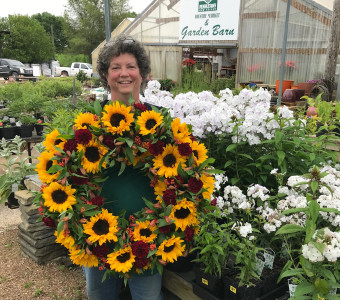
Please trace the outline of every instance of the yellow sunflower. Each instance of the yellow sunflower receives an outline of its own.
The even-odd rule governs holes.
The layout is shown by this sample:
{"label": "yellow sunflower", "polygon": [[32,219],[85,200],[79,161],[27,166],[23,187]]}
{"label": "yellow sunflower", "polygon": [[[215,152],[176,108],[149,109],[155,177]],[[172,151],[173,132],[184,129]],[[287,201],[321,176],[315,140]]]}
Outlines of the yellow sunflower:
{"label": "yellow sunflower", "polygon": [[48,209],[53,212],[58,212],[60,213],[67,210],[68,208],[72,209],[72,205],[76,204],[77,202],[75,197],[74,194],[76,191],[76,189],[72,189],[71,186],[64,186],[60,184],[57,182],[52,182],[49,186],[44,188],[43,190],[43,194],[42,195],[45,201],[44,205],[50,208]]}
{"label": "yellow sunflower", "polygon": [[189,129],[186,123],[180,123],[180,119],[178,118],[176,118],[172,121],[171,126],[174,138],[177,143],[189,143],[191,142]]}
{"label": "yellow sunflower", "polygon": [[89,129],[90,125],[91,126],[99,128],[100,126],[100,124],[98,120],[97,121],[97,116],[91,113],[87,112],[88,113],[80,113],[77,117],[74,122],[77,129]]}
{"label": "yellow sunflower", "polygon": [[132,248],[130,246],[125,248],[109,254],[107,257],[107,261],[110,266],[110,269],[115,271],[117,272],[121,272],[126,273],[130,271],[135,261],[135,256],[132,252]]}
{"label": "yellow sunflower", "polygon": [[142,241],[146,243],[150,243],[154,241],[157,237],[157,234],[154,233],[155,230],[157,230],[157,226],[150,226],[150,221],[146,220],[147,221],[141,222],[137,221],[136,224],[139,225],[135,227],[133,232],[133,236],[135,241]]}
{"label": "yellow sunflower", "polygon": [[40,180],[44,183],[50,183],[58,178],[60,172],[54,173],[50,173],[46,172],[50,169],[50,167],[57,164],[58,163],[56,160],[52,160],[53,155],[54,156],[53,152],[45,151],[43,152],[42,152],[38,158],[39,162],[36,166],[36,171],[38,172],[38,176]]}
{"label": "yellow sunflower", "polygon": [[[86,144],[87,145],[78,144],[77,149],[79,151],[83,151],[82,164],[83,168],[88,172],[97,173],[99,170],[99,165],[102,158],[107,152],[107,147],[104,146],[93,140]],[[102,167],[105,168],[107,164],[105,160],[102,164]]]}
{"label": "yellow sunflower", "polygon": [[161,256],[162,260],[173,263],[175,260],[176,262],[178,257],[182,256],[185,249],[185,246],[181,244],[185,242],[179,238],[181,237],[176,237],[173,235],[170,239],[163,241],[159,247],[156,253],[156,255]]}
{"label": "yellow sunflower", "polygon": [[107,131],[112,133],[114,134],[118,134],[122,135],[123,131],[128,131],[130,128],[131,123],[134,121],[133,115],[134,114],[130,113],[131,107],[126,107],[126,106],[122,104],[122,105],[117,101],[113,103],[104,107],[104,110],[102,120],[103,123],[107,129]]}
{"label": "yellow sunflower", "polygon": [[61,149],[63,149],[66,139],[61,138],[57,137],[61,134],[60,133],[57,129],[54,129],[53,131],[46,135],[46,138],[43,144],[45,147],[47,151],[56,152],[56,149],[53,147],[56,146]]}
{"label": "yellow sunflower", "polygon": [[174,176],[178,175],[177,169],[180,162],[181,162],[182,168],[186,168],[185,162],[185,158],[180,155],[178,149],[179,148],[175,145],[167,144],[162,154],[157,156],[153,159],[155,169],[159,169],[157,172],[159,176],[164,176],[168,178],[172,176]]}
{"label": "yellow sunflower", "polygon": [[204,191],[202,193],[203,198],[206,199],[210,200],[212,193],[213,193],[215,180],[213,176],[208,176],[204,174],[202,174],[201,178],[200,178],[203,183],[203,187]]}
{"label": "yellow sunflower", "polygon": [[57,237],[55,242],[61,244],[66,248],[69,250],[74,246],[75,242],[74,238],[73,237],[69,235],[64,233],[64,230],[61,230],[59,234],[59,236],[57,231],[54,232],[54,235]]}
{"label": "yellow sunflower", "polygon": [[187,226],[190,226],[195,225],[199,223],[197,216],[197,211],[195,205],[192,201],[189,201],[185,198],[180,201],[178,201],[176,205],[173,206],[171,213],[169,217],[175,221],[176,229],[177,231],[179,227],[183,232],[185,230]]}
{"label": "yellow sunflower", "polygon": [[73,247],[69,250],[69,254],[70,258],[74,264],[81,266],[88,267],[97,267],[99,263],[98,264],[98,259],[95,255],[91,254],[87,254],[85,250],[84,249],[80,249],[77,247]]}
{"label": "yellow sunflower", "polygon": [[160,201],[161,204],[162,202],[162,200],[161,195],[162,197],[164,192],[167,188],[167,184],[160,180],[158,180],[154,188],[154,193],[157,197],[156,196],[156,200]]}
{"label": "yellow sunflower", "polygon": [[118,217],[113,215],[110,212],[109,214],[107,209],[102,209],[102,212],[94,216],[92,216],[89,222],[83,225],[84,233],[85,233],[91,236],[87,239],[91,242],[94,243],[98,241],[100,245],[108,241],[112,241],[117,242],[118,240],[117,235],[118,229],[117,227],[118,223],[117,221]]}
{"label": "yellow sunflower", "polygon": [[200,165],[202,163],[208,158],[207,154],[207,150],[204,144],[201,144],[196,141],[192,141],[191,146],[191,147],[193,151],[194,158],[196,165]]}
{"label": "yellow sunflower", "polygon": [[155,134],[156,130],[157,127],[161,125],[163,120],[163,116],[161,116],[161,114],[151,110],[152,111],[148,111],[142,112],[142,113],[138,118],[137,123],[140,127],[140,132],[142,135]]}

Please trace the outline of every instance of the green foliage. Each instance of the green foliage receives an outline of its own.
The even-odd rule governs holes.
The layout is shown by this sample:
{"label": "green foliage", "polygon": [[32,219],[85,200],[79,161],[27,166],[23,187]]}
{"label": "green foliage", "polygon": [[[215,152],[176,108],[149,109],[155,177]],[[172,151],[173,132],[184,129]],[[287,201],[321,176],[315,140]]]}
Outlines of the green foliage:
{"label": "green foliage", "polygon": [[24,63],[40,63],[51,60],[53,55],[52,52],[52,44],[50,36],[46,32],[41,24],[36,20],[28,16],[10,15],[6,18],[2,27],[8,27],[5,29],[10,30],[11,34],[3,36],[3,51],[1,56],[19,60]]}
{"label": "green foliage", "polygon": [[88,78],[85,72],[81,70],[76,74],[76,79],[82,83],[84,83]]}
{"label": "green foliage", "polygon": [[169,91],[175,86],[175,82],[171,79],[161,79],[159,80],[158,80],[161,85],[161,90],[165,90]]}
{"label": "green foliage", "polygon": [[232,90],[235,88],[235,76],[233,75],[232,77],[228,78],[224,78],[216,79],[212,81],[210,89],[213,93],[218,94],[220,90],[224,90],[224,89],[228,88]]}
{"label": "green foliage", "polygon": [[44,28],[47,34],[51,35],[51,27],[53,26],[54,47],[56,52],[62,52],[68,44],[68,41],[65,35],[64,29],[65,25],[65,23],[64,18],[59,16],[55,16],[47,12],[42,12],[44,13],[39,13],[32,16],[32,18],[38,21]]}
{"label": "green foliage", "polygon": [[34,173],[35,166],[28,162],[27,161],[29,158],[26,150],[22,150],[25,143],[20,137],[16,136],[12,141],[8,141],[3,138],[0,142],[0,155],[3,159],[3,162],[0,164],[5,171],[5,173],[0,176],[0,204],[7,200],[12,191],[12,185],[17,183],[19,191],[23,186],[21,182],[24,176]]}
{"label": "green foliage", "polygon": [[31,125],[36,124],[37,120],[32,116],[24,114],[23,114],[19,116],[19,121],[24,125]]}
{"label": "green foliage", "polygon": [[73,62],[80,62],[91,63],[90,58],[88,55],[80,54],[75,54],[64,53],[60,54],[56,54],[56,58],[59,62],[61,66],[68,67],[70,67]]}

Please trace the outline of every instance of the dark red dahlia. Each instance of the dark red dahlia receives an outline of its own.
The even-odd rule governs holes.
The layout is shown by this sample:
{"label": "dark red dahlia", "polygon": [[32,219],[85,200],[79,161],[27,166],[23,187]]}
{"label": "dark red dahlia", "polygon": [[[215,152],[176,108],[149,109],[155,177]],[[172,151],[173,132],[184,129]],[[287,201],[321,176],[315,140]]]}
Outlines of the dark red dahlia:
{"label": "dark red dahlia", "polygon": [[78,185],[83,185],[87,184],[89,179],[87,178],[89,177],[84,176],[79,169],[78,171],[77,169],[76,174],[82,177],[75,176],[71,176],[71,178],[73,182],[73,184]]}
{"label": "dark red dahlia", "polygon": [[149,247],[148,244],[142,241],[138,241],[132,244],[132,253],[138,258],[142,258],[146,257],[149,251]]}
{"label": "dark red dahlia", "polygon": [[104,202],[104,198],[99,196],[96,196],[94,197],[89,201],[93,204],[92,205],[102,206]]}
{"label": "dark red dahlia", "polygon": [[192,141],[196,141],[196,139],[192,134],[189,136]]}
{"label": "dark red dahlia", "polygon": [[170,204],[175,205],[176,203],[176,194],[174,190],[167,190],[165,191],[164,191],[163,195],[163,199],[166,205],[169,206]]}
{"label": "dark red dahlia", "polygon": [[105,145],[112,150],[115,148],[114,141],[114,137],[111,135],[105,135],[103,139],[103,144]]}
{"label": "dark red dahlia", "polygon": [[151,143],[148,144],[148,149],[153,156],[157,156],[162,154],[164,150],[164,145],[166,144],[162,141],[158,140],[157,142],[153,144]]}
{"label": "dark red dahlia", "polygon": [[104,245],[99,245],[95,246],[92,250],[92,253],[96,256],[101,258],[102,257],[106,257],[107,253],[108,255],[109,249],[109,248],[107,244],[102,244]]}
{"label": "dark red dahlia", "polygon": [[92,140],[92,136],[91,132],[87,129],[80,129],[75,132],[75,140],[80,144],[86,145]]}
{"label": "dark red dahlia", "polygon": [[184,231],[185,237],[186,242],[187,241],[192,241],[194,236],[195,230],[193,228],[187,227],[186,228]]}
{"label": "dark red dahlia", "polygon": [[50,217],[43,217],[42,220],[46,226],[47,226],[51,228],[55,228],[56,226],[55,221]]}
{"label": "dark red dahlia", "polygon": [[62,149],[66,152],[67,151],[73,152],[71,151],[76,151],[77,149],[77,143],[75,139],[71,139],[69,140],[64,144],[64,148]]}
{"label": "dark red dahlia", "polygon": [[196,178],[191,177],[188,181],[188,185],[189,189],[191,192],[196,194],[200,191],[203,186],[203,182],[201,180],[197,180]]}
{"label": "dark red dahlia", "polygon": [[167,225],[165,226],[159,227],[159,230],[160,232],[165,234],[166,233],[170,232],[171,229],[171,225]]}
{"label": "dark red dahlia", "polygon": [[143,112],[148,110],[148,109],[144,104],[140,103],[134,103],[134,107],[137,109],[141,110]]}
{"label": "dark red dahlia", "polygon": [[140,258],[136,257],[135,259],[134,266],[137,268],[141,269],[145,267],[145,265],[146,267],[148,263],[148,259],[146,258]]}
{"label": "dark red dahlia", "polygon": [[184,180],[183,179],[180,175],[176,175],[175,178],[176,179],[175,182],[175,186],[178,188],[180,185],[184,183]]}
{"label": "dark red dahlia", "polygon": [[192,152],[193,151],[189,143],[183,143],[178,145],[178,149],[181,156],[189,156]]}
{"label": "dark red dahlia", "polygon": [[211,202],[212,207],[213,206],[216,206],[217,202],[217,198],[214,198]]}

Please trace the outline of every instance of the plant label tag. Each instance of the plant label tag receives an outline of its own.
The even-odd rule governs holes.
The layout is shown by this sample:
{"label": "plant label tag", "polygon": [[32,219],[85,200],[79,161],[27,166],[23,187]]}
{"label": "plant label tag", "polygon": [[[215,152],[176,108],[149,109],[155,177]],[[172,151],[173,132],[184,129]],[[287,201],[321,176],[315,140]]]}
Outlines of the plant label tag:
{"label": "plant label tag", "polygon": [[235,287],[231,286],[230,287],[230,291],[236,294],[236,290],[237,291]]}
{"label": "plant label tag", "polygon": [[12,192],[17,192],[18,190],[18,184],[16,183],[14,184],[12,184]]}
{"label": "plant label tag", "polygon": [[255,261],[256,265],[255,263],[255,270],[254,270],[257,275],[260,276],[261,276],[263,269],[265,265],[265,259],[263,253],[258,253],[256,256]]}
{"label": "plant label tag", "polygon": [[206,285],[208,285],[208,280],[207,280],[203,278],[202,279],[202,283]]}
{"label": "plant label tag", "polygon": [[266,268],[273,269],[274,260],[275,256],[275,252],[271,249],[266,249],[266,252],[263,253],[265,260],[265,265],[264,265]]}

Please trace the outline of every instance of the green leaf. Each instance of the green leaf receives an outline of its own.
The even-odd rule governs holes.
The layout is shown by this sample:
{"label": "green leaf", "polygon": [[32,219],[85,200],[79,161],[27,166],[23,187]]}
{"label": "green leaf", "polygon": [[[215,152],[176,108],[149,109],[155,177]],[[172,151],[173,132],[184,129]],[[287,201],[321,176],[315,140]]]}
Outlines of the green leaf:
{"label": "green leaf", "polygon": [[318,188],[318,182],[316,181],[311,181],[311,187],[313,194],[315,193]]}
{"label": "green leaf", "polygon": [[280,215],[286,215],[295,213],[304,212],[305,212],[309,209],[305,208],[296,208],[292,209],[288,209],[282,212]]}
{"label": "green leaf", "polygon": [[285,154],[284,152],[279,150],[279,151],[276,152],[278,159],[278,165],[280,166],[284,160],[285,158]]}
{"label": "green leaf", "polygon": [[325,295],[328,294],[329,288],[328,282],[324,279],[318,278],[315,280],[315,288],[321,293]]}
{"label": "green leaf", "polygon": [[133,151],[131,148],[127,147],[125,149],[125,153],[128,159],[132,164],[134,160]]}
{"label": "green leaf", "polygon": [[304,281],[300,283],[299,283],[295,291],[294,296],[295,297],[296,297],[308,294],[314,291],[314,285],[308,282],[309,281]]}
{"label": "green leaf", "polygon": [[102,111],[101,105],[99,100],[96,100],[93,105],[95,114],[99,116],[101,115]]}
{"label": "green leaf", "polygon": [[310,153],[309,156],[311,162],[315,160],[316,155],[314,153]]}
{"label": "green leaf", "polygon": [[310,209],[311,217],[313,222],[316,223],[319,213],[320,209],[320,206],[316,200],[311,200],[308,205],[309,209]]}
{"label": "green leaf", "polygon": [[283,136],[284,136],[284,133],[282,131],[276,130],[275,134],[275,138],[274,138],[276,146],[280,141],[281,141]]}
{"label": "green leaf", "polygon": [[63,168],[63,167],[57,164],[58,165],[55,165],[51,166],[47,172],[48,173],[53,174],[58,172],[64,169]]}
{"label": "green leaf", "polygon": [[57,230],[58,234],[59,235],[61,231],[62,230],[64,225],[64,221],[60,221],[57,226]]}
{"label": "green leaf", "polygon": [[305,230],[306,229],[298,225],[292,224],[287,224],[283,226],[274,234],[277,235],[282,234],[286,234],[300,232],[304,232]]}
{"label": "green leaf", "polygon": [[131,148],[133,144],[133,140],[129,138],[126,138],[125,141],[128,145],[130,148]]}
{"label": "green leaf", "polygon": [[238,145],[236,143],[232,143],[234,144],[230,144],[226,149],[226,152],[232,152]]}
{"label": "green leaf", "polygon": [[121,165],[120,170],[118,176],[120,176],[124,171],[126,166],[125,162],[121,162]]}
{"label": "green leaf", "polygon": [[314,234],[316,229],[316,225],[312,220],[308,219],[307,218],[305,225],[306,234],[305,241],[306,244],[310,242]]}
{"label": "green leaf", "polygon": [[320,208],[319,211],[324,212],[328,212],[333,213],[340,214],[340,211],[334,208]]}

